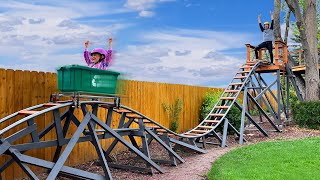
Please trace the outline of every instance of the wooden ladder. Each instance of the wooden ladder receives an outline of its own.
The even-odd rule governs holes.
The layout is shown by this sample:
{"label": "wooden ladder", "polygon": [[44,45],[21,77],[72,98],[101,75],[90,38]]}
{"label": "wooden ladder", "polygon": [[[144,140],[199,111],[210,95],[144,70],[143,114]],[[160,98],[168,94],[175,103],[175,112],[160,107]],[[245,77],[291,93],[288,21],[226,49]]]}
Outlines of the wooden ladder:
{"label": "wooden ladder", "polygon": [[208,115],[198,126],[191,130],[185,133],[184,134],[184,135],[189,136],[201,136],[201,134],[205,134],[209,131],[213,130],[215,125],[224,119],[236,100],[240,93],[243,89],[248,81],[249,77],[254,69],[258,66],[259,66],[259,64],[253,63],[247,63],[242,66],[241,66],[239,70],[236,74],[231,82],[226,89],[225,89],[220,98],[216,104]]}

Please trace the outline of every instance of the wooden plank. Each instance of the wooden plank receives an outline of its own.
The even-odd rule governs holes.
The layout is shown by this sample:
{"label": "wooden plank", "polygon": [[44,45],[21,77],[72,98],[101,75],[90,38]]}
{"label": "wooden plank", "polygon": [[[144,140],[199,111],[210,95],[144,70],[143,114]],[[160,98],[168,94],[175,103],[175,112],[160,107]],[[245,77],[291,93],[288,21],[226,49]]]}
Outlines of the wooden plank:
{"label": "wooden plank", "polygon": [[[56,106],[61,104],[58,103],[46,103],[42,106],[45,107],[51,107]],[[46,85],[46,93],[45,97],[50,97],[50,96],[47,92],[47,88],[48,88]],[[47,78],[47,77],[46,76],[46,78]]]}
{"label": "wooden plank", "polygon": [[245,65],[240,67],[241,68],[249,68],[249,69],[254,67],[252,66]]}
{"label": "wooden plank", "polygon": [[[53,79],[54,78],[52,73],[46,73],[45,76],[45,95],[46,97],[50,97],[50,95],[54,93],[54,87],[52,83]],[[45,153],[44,151],[45,160],[50,161],[52,161],[54,150],[53,152],[53,148],[46,148]],[[53,121],[52,116],[52,114],[46,113],[44,119],[44,126],[47,127]],[[53,135],[50,131],[46,136],[44,136],[43,140],[51,140],[53,139]],[[47,103],[47,104],[54,104],[52,103]],[[48,106],[44,105],[46,106],[44,107],[49,107],[49,105]],[[58,103],[54,103],[55,104],[60,104]]]}
{"label": "wooden plank", "polygon": [[144,118],[142,116],[135,114],[126,114],[126,117],[131,118]]}
{"label": "wooden plank", "polygon": [[113,109],[113,111],[120,113],[126,112],[124,113],[130,113],[131,111],[130,110],[122,109]]}
{"label": "wooden plank", "polygon": [[31,115],[35,113],[38,113],[39,111],[23,110],[21,110],[17,112],[19,113],[17,114],[22,115]]}
{"label": "wooden plank", "polygon": [[[7,110],[7,96],[9,95],[7,92],[7,81],[6,70],[4,69],[0,69],[0,118],[2,118],[8,115]],[[5,172],[0,175],[2,175],[2,179],[13,179],[13,170],[14,169],[10,168],[5,171]],[[4,163],[7,159],[8,161],[8,157],[2,156],[0,158],[0,163]],[[3,129],[7,123],[2,123],[1,125],[0,123],[0,128]]]}
{"label": "wooden plank", "polygon": [[192,132],[198,133],[202,134],[200,133],[205,133],[209,131],[205,130],[192,130]]}
{"label": "wooden plank", "polygon": [[242,85],[244,83],[239,82],[237,83],[230,83],[230,86],[237,85]]}
{"label": "wooden plank", "polygon": [[155,129],[159,129],[160,127],[156,125],[147,125],[144,127]]}
{"label": "wooden plank", "polygon": [[232,100],[236,98],[234,97],[222,97],[219,99],[224,100]]}
{"label": "wooden plank", "polygon": [[[6,107],[6,114],[8,115],[13,113],[17,111],[16,109],[20,108],[17,106],[14,104],[18,102],[17,98],[19,97],[15,96],[15,84],[16,86],[15,79],[15,72],[12,70],[6,70],[7,84],[6,82],[7,87],[6,92],[7,92],[6,97],[7,106]],[[20,169],[20,167],[15,164],[11,167],[13,169],[9,172],[12,179],[13,179],[16,177],[21,177],[19,176],[23,173],[20,171],[16,171],[15,173],[14,169]],[[16,118],[14,118],[4,123],[4,126],[7,126],[11,124],[16,121]],[[16,132],[15,128],[11,130],[6,134],[12,134],[15,132]]]}
{"label": "wooden plank", "polygon": [[204,120],[204,122],[209,123],[218,123],[220,121],[218,120]]}
{"label": "wooden plank", "polygon": [[198,128],[208,129],[212,129],[214,127],[212,126],[198,126]]}
{"label": "wooden plank", "polygon": [[251,72],[249,71],[241,71],[237,72],[237,74],[243,74]]}
{"label": "wooden plank", "polygon": [[239,92],[239,90],[225,90],[226,93],[235,93]]}
{"label": "wooden plank", "polygon": [[[46,82],[45,77],[45,73],[43,72],[38,72],[37,75],[36,85],[37,85],[34,89],[30,89],[31,91],[35,90],[36,91],[36,95],[37,101],[36,99],[36,104],[42,104],[49,101],[50,97],[45,97],[45,84]],[[38,128],[40,129],[44,129],[45,127],[45,121],[44,123],[45,118],[44,115],[42,115],[40,116],[35,118],[35,123],[36,123]],[[41,159],[45,159],[45,150],[46,149],[42,148],[38,150],[35,150],[32,152],[35,158],[36,157]],[[34,167],[36,168],[31,168],[38,172],[42,170],[40,167]]]}
{"label": "wooden plank", "polygon": [[156,129],[157,132],[167,132],[167,130],[163,129]]}
{"label": "wooden plank", "polygon": [[[143,118],[143,123],[153,123],[151,121],[144,119]],[[137,124],[139,120],[135,119],[134,120]]]}
{"label": "wooden plank", "polygon": [[247,78],[247,76],[235,76],[234,79],[243,79]]}
{"label": "wooden plank", "polygon": [[184,135],[189,136],[199,136],[201,134],[193,133],[184,133]]}
{"label": "wooden plank", "polygon": [[216,109],[226,109],[230,107],[231,106],[215,106]]}

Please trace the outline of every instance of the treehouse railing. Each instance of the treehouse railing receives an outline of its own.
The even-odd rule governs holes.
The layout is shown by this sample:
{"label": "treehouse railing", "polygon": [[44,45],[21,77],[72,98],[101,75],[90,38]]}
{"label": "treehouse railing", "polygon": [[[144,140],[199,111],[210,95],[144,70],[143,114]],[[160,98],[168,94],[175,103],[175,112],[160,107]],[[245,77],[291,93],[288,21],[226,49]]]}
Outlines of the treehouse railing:
{"label": "treehouse railing", "polygon": [[297,66],[305,65],[305,64],[303,56],[303,52],[305,52],[301,49],[298,50],[290,52],[291,56],[295,58],[298,58],[298,60],[294,61],[299,64]]}
{"label": "treehouse railing", "polygon": [[[280,41],[275,41],[273,49],[274,53],[274,61],[275,65],[279,65],[284,66],[288,61],[288,47],[284,42]],[[254,59],[256,58],[251,58],[252,55],[255,56],[254,52],[255,46],[253,46],[250,44],[246,44],[247,50],[247,62],[257,61]],[[258,51],[258,59],[261,60],[262,60],[262,53],[268,49],[264,48],[263,48]],[[254,54],[251,54],[252,53]]]}

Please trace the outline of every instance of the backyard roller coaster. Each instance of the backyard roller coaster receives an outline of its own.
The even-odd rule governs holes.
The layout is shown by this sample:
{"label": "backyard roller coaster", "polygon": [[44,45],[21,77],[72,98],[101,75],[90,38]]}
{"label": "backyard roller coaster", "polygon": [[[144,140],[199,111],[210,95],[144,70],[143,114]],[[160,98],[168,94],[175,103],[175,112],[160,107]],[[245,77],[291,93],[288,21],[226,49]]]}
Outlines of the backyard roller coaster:
{"label": "backyard roller coaster", "polygon": [[[263,135],[268,136],[268,131],[251,114],[250,109],[254,106],[258,111],[258,117],[261,122],[263,115],[274,131],[281,131],[282,122],[280,118],[281,113],[288,114],[289,83],[292,83],[300,99],[302,99],[290,69],[287,65],[287,46],[281,42],[275,42],[275,65],[266,64],[260,61],[252,60],[250,54],[252,46],[247,44],[248,56],[246,63],[241,66],[231,82],[222,94],[219,100],[204,120],[194,128],[182,134],[175,133],[143,114],[121,104],[119,96],[107,96],[88,94],[76,92],[63,92],[52,95],[50,102],[34,106],[21,110],[1,119],[0,124],[15,118],[15,122],[0,130],[0,155],[9,157],[0,167],[1,173],[14,162],[18,164],[30,179],[39,179],[29,166],[37,166],[48,170],[48,179],[55,179],[58,175],[76,179],[113,179],[109,167],[120,168],[151,173],[155,171],[162,173],[165,171],[158,164],[163,163],[174,165],[185,162],[174,150],[172,146],[176,144],[200,153],[206,153],[205,144],[218,144],[223,147],[227,145],[227,131],[230,127],[239,137],[239,143],[246,141],[244,137],[245,123],[254,125]],[[76,144],[88,141],[94,146],[104,172],[104,176],[64,165]],[[119,142],[143,160],[145,167],[139,167],[122,164],[117,164],[111,161],[110,154]],[[168,152],[169,160],[153,159],[149,151],[149,146],[152,141],[156,141]],[[51,162],[26,153],[27,151],[56,146]],[[233,106],[241,110],[241,127],[237,130],[230,122],[226,116]],[[42,129],[38,127],[35,120],[44,121],[45,114],[53,114],[52,122]],[[276,73],[275,80],[268,84],[262,76],[263,73]],[[99,119],[98,114],[101,108],[106,109],[106,120]],[[50,140],[44,139],[45,135],[53,131],[57,138]],[[111,128],[111,123],[115,116],[119,117],[117,128]],[[81,109],[84,119],[78,119],[75,114],[75,109]],[[102,142],[110,138],[114,141],[107,147],[103,147]],[[27,142],[16,141],[26,136],[30,136],[31,140]],[[272,105],[270,97],[277,101],[277,106]],[[222,133],[217,131],[217,127],[223,127]],[[77,128],[75,129],[70,128],[72,122]],[[281,76],[285,78],[285,81],[281,80]],[[272,96],[266,96],[267,92]],[[67,136],[68,132],[73,136]],[[236,101],[241,98],[242,102]],[[137,143],[137,139],[142,140]],[[277,90],[275,94],[273,89]]]}

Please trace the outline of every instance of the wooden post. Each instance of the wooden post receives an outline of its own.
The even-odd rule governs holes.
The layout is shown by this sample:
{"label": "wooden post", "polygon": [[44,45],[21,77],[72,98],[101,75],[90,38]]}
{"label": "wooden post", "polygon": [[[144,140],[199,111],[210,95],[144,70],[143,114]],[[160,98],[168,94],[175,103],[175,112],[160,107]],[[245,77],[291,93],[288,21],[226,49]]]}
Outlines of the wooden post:
{"label": "wooden post", "polygon": [[250,55],[251,51],[250,52],[251,48],[251,45],[249,44],[245,44],[247,48],[247,58],[246,62],[250,62],[250,61],[251,53]]}
{"label": "wooden post", "polygon": [[302,50],[298,50],[299,56],[299,65],[302,65],[302,53],[303,51]]}
{"label": "wooden post", "polygon": [[258,59],[262,60],[262,49],[260,49],[258,53]]}
{"label": "wooden post", "polygon": [[286,45],[284,45],[284,63],[287,64],[288,62],[288,46]]}
{"label": "wooden post", "polygon": [[277,40],[275,43],[275,59],[274,57],[275,61],[275,65],[279,65],[279,61],[278,63],[279,57],[279,45]]}

